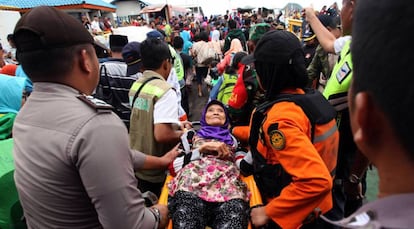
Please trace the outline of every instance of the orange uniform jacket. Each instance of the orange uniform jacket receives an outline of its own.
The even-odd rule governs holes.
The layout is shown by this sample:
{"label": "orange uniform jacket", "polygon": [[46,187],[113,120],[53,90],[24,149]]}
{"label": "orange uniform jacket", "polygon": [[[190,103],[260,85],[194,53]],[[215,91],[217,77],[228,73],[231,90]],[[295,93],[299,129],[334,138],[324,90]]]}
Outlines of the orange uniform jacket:
{"label": "orange uniform jacket", "polygon": [[[339,136],[334,119],[326,124],[322,125],[316,125],[314,135],[314,140],[312,144],[311,139],[311,124],[301,107],[292,102],[278,102],[271,107],[267,112],[267,116],[261,126],[264,137],[260,138],[257,145],[257,149],[264,158],[266,158],[268,164],[280,164],[287,173],[291,175],[292,182],[281,191],[280,195],[272,199],[268,200],[265,210],[266,214],[282,228],[298,228],[309,214],[316,209],[320,209],[323,214],[332,208],[332,197],[331,192],[333,179],[330,173],[336,168],[336,162]],[[241,127],[233,131],[236,137],[241,135],[246,136],[246,128]],[[272,134],[269,128],[273,125],[277,124],[277,134],[271,141]],[[286,93],[303,94],[304,90],[298,89],[283,92]]]}

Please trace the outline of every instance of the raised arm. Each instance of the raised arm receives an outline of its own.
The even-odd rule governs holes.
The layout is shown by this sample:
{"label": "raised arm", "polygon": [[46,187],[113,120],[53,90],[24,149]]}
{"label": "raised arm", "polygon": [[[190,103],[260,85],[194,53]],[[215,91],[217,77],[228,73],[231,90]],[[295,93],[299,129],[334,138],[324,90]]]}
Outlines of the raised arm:
{"label": "raised arm", "polygon": [[310,7],[306,7],[308,8],[305,8],[306,20],[310,25],[312,29],[316,35],[318,40],[320,44],[323,48],[326,51],[330,53],[335,53],[334,44],[334,43],[336,39],[334,35],[322,24],[315,13],[314,9]]}

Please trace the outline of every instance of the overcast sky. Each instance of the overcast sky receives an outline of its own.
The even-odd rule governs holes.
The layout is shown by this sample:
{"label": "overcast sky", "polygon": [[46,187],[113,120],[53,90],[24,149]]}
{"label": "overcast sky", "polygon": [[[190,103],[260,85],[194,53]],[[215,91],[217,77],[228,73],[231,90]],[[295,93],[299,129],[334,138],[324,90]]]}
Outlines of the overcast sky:
{"label": "overcast sky", "polygon": [[[279,8],[283,8],[288,2],[297,3],[305,7],[310,6],[311,3],[315,10],[320,10],[324,4],[328,7],[333,4],[336,0],[143,0],[145,2],[153,4],[166,3],[174,5],[187,5],[192,4],[201,6],[205,15],[207,16],[211,14],[224,14],[227,9],[235,9],[239,7],[251,6],[254,7]],[[342,4],[342,0],[337,0],[338,7],[340,8]]]}

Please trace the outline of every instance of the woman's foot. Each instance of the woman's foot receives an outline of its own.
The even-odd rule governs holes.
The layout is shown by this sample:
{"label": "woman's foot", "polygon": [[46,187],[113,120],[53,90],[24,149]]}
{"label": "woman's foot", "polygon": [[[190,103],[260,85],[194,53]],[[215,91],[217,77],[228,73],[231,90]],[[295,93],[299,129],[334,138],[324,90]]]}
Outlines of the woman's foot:
{"label": "woman's foot", "polygon": [[198,96],[201,97],[202,97],[202,85],[200,84],[197,85],[198,89]]}

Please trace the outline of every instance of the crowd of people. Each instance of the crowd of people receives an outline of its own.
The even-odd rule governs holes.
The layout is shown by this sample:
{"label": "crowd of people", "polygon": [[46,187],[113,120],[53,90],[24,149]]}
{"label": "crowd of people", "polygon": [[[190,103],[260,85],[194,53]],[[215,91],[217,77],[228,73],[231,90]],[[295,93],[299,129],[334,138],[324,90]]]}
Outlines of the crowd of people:
{"label": "crowd of people", "polygon": [[[35,7],[23,15],[8,38],[11,49],[2,54],[0,70],[0,148],[5,149],[0,158],[13,158],[4,162],[15,171],[10,184],[10,201],[0,203],[3,213],[22,208],[14,214],[0,214],[0,227],[11,228],[22,223],[31,228],[165,228],[172,218],[172,228],[247,228],[248,223],[257,228],[410,228],[412,224],[414,185],[410,172],[414,171],[413,148],[410,137],[412,111],[408,107],[413,103],[410,86],[412,70],[407,67],[412,49],[404,30],[414,24],[408,18],[414,7],[401,0],[343,0],[341,10],[334,4],[328,9],[317,12],[311,7],[304,8],[301,16],[305,23],[300,37],[293,31],[288,31],[279,17],[262,18],[260,14],[204,18],[198,21],[188,16],[174,17],[168,22],[158,17],[147,25],[138,17],[135,26],[152,26],[143,42],[129,41],[127,36],[110,34],[108,52],[99,52],[94,36],[105,30],[111,32],[111,23],[95,19],[90,23],[84,18],[80,21],[57,8],[45,6]],[[380,179],[378,200],[364,204],[367,170],[370,165],[377,167]],[[248,203],[252,194],[240,176],[253,176],[263,203],[250,208]],[[202,98],[208,93],[200,119],[201,126],[197,131],[191,121],[195,111],[190,104],[194,96]],[[167,188],[168,205],[156,201]],[[386,46],[383,42],[384,38],[390,38]],[[166,182],[167,174],[173,178]]]}

